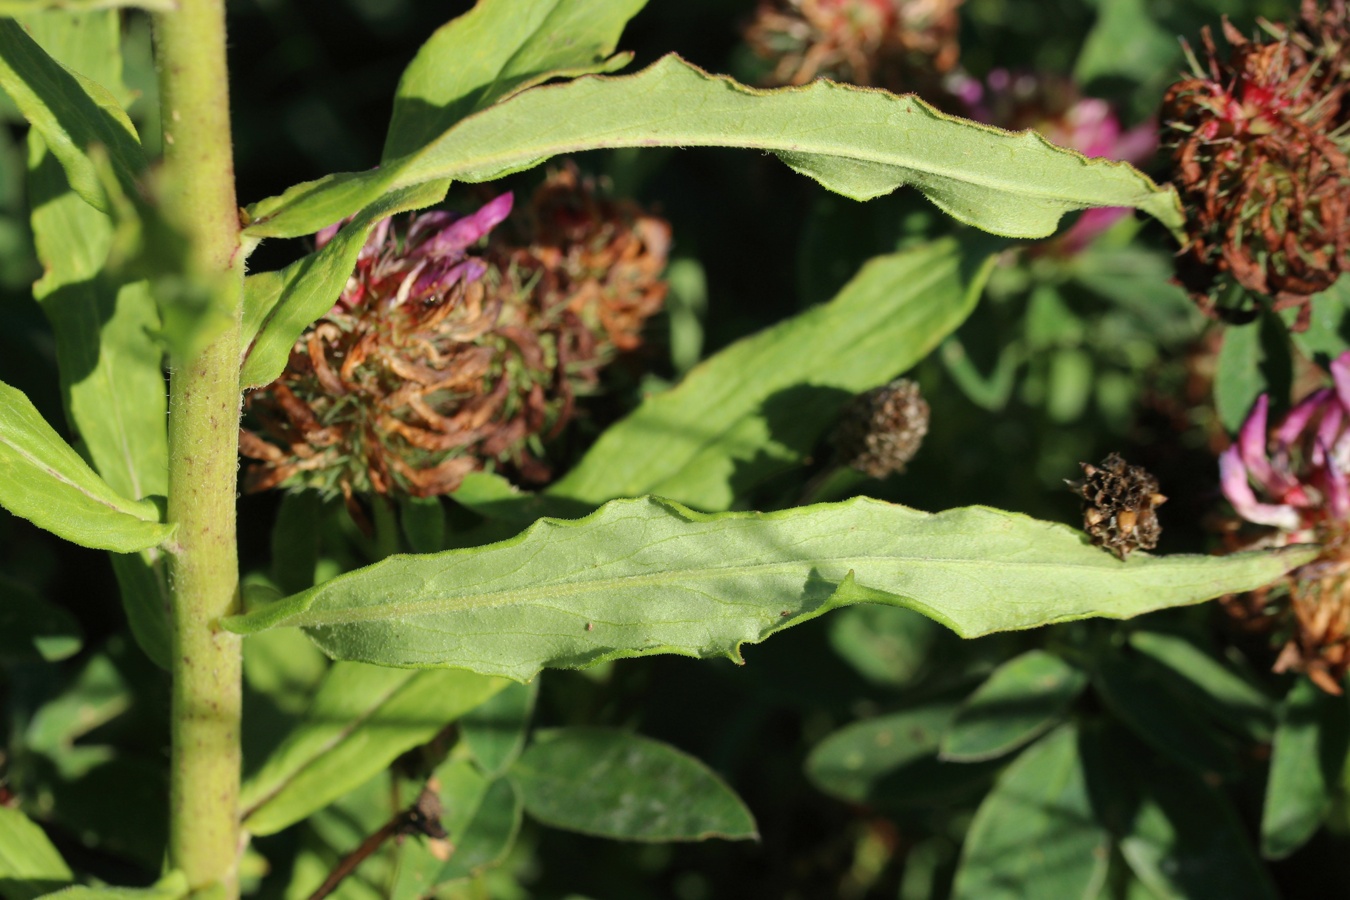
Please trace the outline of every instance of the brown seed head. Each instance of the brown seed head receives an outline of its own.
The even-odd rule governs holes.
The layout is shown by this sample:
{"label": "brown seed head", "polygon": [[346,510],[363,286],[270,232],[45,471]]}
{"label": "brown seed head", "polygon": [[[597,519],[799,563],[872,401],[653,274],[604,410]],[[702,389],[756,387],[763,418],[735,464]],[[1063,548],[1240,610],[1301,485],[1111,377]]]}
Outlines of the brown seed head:
{"label": "brown seed head", "polygon": [[845,409],[833,437],[839,462],[874,478],[883,478],[893,473],[901,472],[918,450],[928,429],[930,410],[915,382],[901,378],[855,397]]}
{"label": "brown seed head", "polygon": [[1066,481],[1084,500],[1084,526],[1094,545],[1110,550],[1123,560],[1135,549],[1153,549],[1162,531],[1154,509],[1167,499],[1159,492],[1156,478],[1141,467],[1128,465],[1118,454],[1112,453],[1098,466],[1082,463],[1084,478],[1078,481]]}

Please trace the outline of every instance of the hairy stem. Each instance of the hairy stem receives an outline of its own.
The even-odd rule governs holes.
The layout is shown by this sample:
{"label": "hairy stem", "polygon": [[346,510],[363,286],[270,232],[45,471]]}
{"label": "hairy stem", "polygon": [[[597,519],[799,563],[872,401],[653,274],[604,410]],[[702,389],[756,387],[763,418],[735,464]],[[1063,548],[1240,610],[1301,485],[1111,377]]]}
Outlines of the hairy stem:
{"label": "hairy stem", "polygon": [[229,117],[223,0],[180,0],[177,10],[155,16],[155,33],[165,156],[163,201],[166,215],[188,234],[192,247],[187,276],[212,292],[216,308],[227,313],[228,323],[204,350],[190,359],[176,359],[170,385],[170,473],[168,515],[179,526],[171,562],[174,629],[170,852],[170,865],[184,871],[194,892],[212,887],[215,896],[234,897],[238,894],[241,668],[239,639],[217,627],[218,619],[237,610],[238,590],[235,508],[240,392],[238,388],[242,268]]}

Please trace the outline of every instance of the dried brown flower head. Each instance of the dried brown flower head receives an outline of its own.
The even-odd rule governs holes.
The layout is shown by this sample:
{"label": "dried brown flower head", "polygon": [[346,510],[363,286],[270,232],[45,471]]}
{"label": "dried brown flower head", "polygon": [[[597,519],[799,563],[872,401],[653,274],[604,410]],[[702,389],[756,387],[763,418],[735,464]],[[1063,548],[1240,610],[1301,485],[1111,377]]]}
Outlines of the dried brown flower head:
{"label": "dried brown flower head", "polygon": [[338,303],[300,338],[280,379],[248,397],[240,451],[253,460],[245,474],[245,489],[310,488],[347,497],[369,493],[432,496],[454,490],[467,473],[489,464],[507,468],[528,481],[543,481],[552,474],[541,458],[543,440],[555,435],[574,416],[576,395],[595,389],[601,369],[618,353],[640,346],[643,322],[661,308],[667,286],[660,280],[669,245],[669,225],[628,202],[604,199],[570,167],[551,174],[527,208],[493,230],[485,248],[452,279],[424,259],[426,245],[466,221],[475,240],[501,223],[506,211],[458,220],[446,213],[425,213],[400,226],[383,223],[372,235]]}
{"label": "dried brown flower head", "polygon": [[928,430],[930,409],[915,382],[901,378],[857,396],[846,406],[833,436],[837,457],[841,464],[878,479],[902,471],[918,450]]}
{"label": "dried brown flower head", "polygon": [[1118,453],[1110,453],[1099,466],[1081,463],[1085,477],[1078,481],[1066,481],[1074,491],[1084,498],[1084,526],[1093,543],[1114,553],[1123,561],[1133,549],[1154,549],[1161,532],[1155,509],[1168,499],[1159,492],[1157,479],[1141,467],[1128,465]]}
{"label": "dried brown flower head", "polygon": [[1350,175],[1347,90],[1350,83],[1350,20],[1344,0],[1322,4],[1305,0],[1297,27],[1267,26],[1268,40],[1250,40],[1225,20],[1222,30],[1232,52],[1222,61],[1210,31],[1201,33],[1208,66],[1170,87],[1163,104],[1164,142],[1172,147],[1174,180],[1187,210],[1188,241],[1178,265],[1178,277],[1206,313],[1242,321],[1255,315],[1257,301],[1247,295],[1234,307],[1220,304],[1233,283],[1250,294],[1272,297],[1274,309],[1298,307],[1297,330],[1307,327],[1309,297],[1329,287],[1350,265]]}
{"label": "dried brown flower head", "polygon": [[746,40],[755,53],[775,65],[766,82],[777,85],[800,85],[821,77],[858,85],[883,87],[898,92],[926,92],[938,83],[935,76],[951,71],[959,57],[957,9],[964,0],[763,0],[746,31]]}

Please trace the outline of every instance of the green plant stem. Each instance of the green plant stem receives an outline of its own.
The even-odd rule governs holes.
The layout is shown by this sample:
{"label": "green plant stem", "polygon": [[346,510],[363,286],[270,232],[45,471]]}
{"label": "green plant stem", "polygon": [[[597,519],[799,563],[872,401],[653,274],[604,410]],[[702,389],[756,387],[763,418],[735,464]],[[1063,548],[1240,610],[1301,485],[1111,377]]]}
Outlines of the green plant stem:
{"label": "green plant stem", "polygon": [[170,387],[170,439],[169,520],[178,524],[171,564],[174,630],[170,847],[170,864],[186,873],[191,889],[229,898],[238,895],[241,670],[239,639],[219,629],[218,620],[239,608],[235,508],[240,393],[238,387],[242,270],[229,115],[223,0],[181,0],[178,10],[154,17],[165,157],[163,201],[166,213],[190,238],[192,250],[187,276],[209,286],[214,300],[232,322],[193,360],[175,360]]}

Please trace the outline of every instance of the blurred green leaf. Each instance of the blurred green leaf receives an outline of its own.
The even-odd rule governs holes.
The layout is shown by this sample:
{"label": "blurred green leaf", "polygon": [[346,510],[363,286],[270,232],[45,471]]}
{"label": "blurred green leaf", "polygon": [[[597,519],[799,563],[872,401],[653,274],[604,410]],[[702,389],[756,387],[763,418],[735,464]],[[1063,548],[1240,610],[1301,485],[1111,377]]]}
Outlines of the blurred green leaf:
{"label": "blurred green leaf", "polygon": [[284,493],[273,527],[271,538],[271,578],[283,593],[293,593],[307,589],[315,584],[315,572],[319,556],[319,523],[324,511],[324,504],[316,491],[301,491]]}
{"label": "blurred green leaf", "polygon": [[460,722],[460,734],[470,753],[484,772],[491,776],[501,775],[516,759],[522,751],[538,692],[539,678],[528,684],[513,683],[464,716]]}
{"label": "blurred green leaf", "polygon": [[1086,673],[1057,656],[1040,650],[1032,650],[1003,664],[962,704],[942,738],[941,757],[946,760],[964,762],[992,759],[1010,752],[1049,730],[1063,719],[1070,705],[1087,684]]}
{"label": "blurred green leaf", "polygon": [[0,382],[0,506],[65,539],[84,546],[127,553],[159,545],[173,533],[173,526],[160,523],[160,510],[148,500],[133,501],[118,494],[51,428],[21,392]]}
{"label": "blurred green leaf", "polygon": [[63,609],[46,601],[24,585],[0,576],[0,661],[42,661],[53,662],[70,657],[80,649],[82,642],[81,631],[75,619]]}
{"label": "blurred green leaf", "polygon": [[313,695],[329,668],[329,661],[313,644],[296,631],[276,630],[254,636],[243,644],[243,664],[244,678],[250,688],[271,698],[280,707],[293,714],[300,714],[310,703]]}
{"label": "blurred green leaf", "polygon": [[1289,405],[1293,376],[1288,334],[1279,318],[1263,313],[1258,320],[1249,324],[1225,327],[1214,380],[1214,401],[1221,423],[1230,434],[1236,434],[1260,394],[1269,393],[1273,412],[1277,412]]}
{"label": "blurred green leaf", "polygon": [[1152,85],[1160,78],[1172,78],[1181,57],[1175,35],[1156,23],[1144,0],[1111,0],[1098,4],[1098,19],[1082,47],[1074,68],[1073,79],[1081,84],[1104,78],[1123,78]]}
{"label": "blurred green leaf", "polygon": [[515,539],[481,548],[390,558],[222,622],[228,629],[245,634],[279,626],[302,626],[330,656],[401,666],[449,665],[526,681],[544,667],[582,667],[611,659],[666,653],[739,659],[739,648],[834,608],[858,602],[882,602],[916,609],[967,637],[1094,616],[1122,618],[1261,585],[1309,559],[1317,551],[1303,548],[1215,557],[1134,555],[1124,564],[1066,527],[978,506],[931,514],[866,498],[770,513],[701,514],[656,498],[612,502],[578,521],[541,520]]}
{"label": "blurred green leaf", "polygon": [[71,747],[78,738],[123,714],[130,707],[132,698],[128,685],[112,660],[106,654],[100,653],[90,658],[73,681],[60,695],[41,706],[29,723],[25,735],[27,748],[58,758],[63,750]]}
{"label": "blurred green leaf", "polygon": [[633,414],[607,430],[568,474],[548,489],[550,494],[595,504],[614,498],[652,493],[702,509],[721,510],[766,478],[802,464],[851,396],[883,383],[916,364],[974,308],[991,264],[995,242],[979,238],[964,245],[949,239],[874,259],[832,300],[731,346],[693,369],[677,388],[645,400]]}
{"label": "blurred green leaf", "polygon": [[1135,206],[1175,229],[1183,219],[1175,191],[1160,187],[1130,166],[1055,147],[1034,132],[1011,133],[942,114],[915,97],[819,81],[805,87],[762,92],[707,73],[670,54],[636,75],[615,77],[593,76],[528,90],[465,119],[420,149],[367,172],[339,174],[297,186],[250,207],[250,236],[301,236],[352,214],[394,190],[446,179],[482,183],[537,165],[554,156],[583,150],[635,146],[736,146],[773,152],[793,169],[852,199],[868,200],[910,183],[955,219],[999,235],[1034,238],[1050,235],[1065,212],[1095,206]]}
{"label": "blurred green leaf", "polygon": [[407,842],[403,847],[395,883],[389,894],[392,900],[410,900],[431,895],[435,888],[447,882],[473,877],[503,861],[514,843],[521,824],[523,807],[518,793],[507,779],[486,777],[466,760],[449,760],[436,769],[435,778],[440,784],[439,795],[444,811],[442,823],[449,834],[448,845],[440,844],[441,857],[437,855],[427,839]]}
{"label": "blurred green leaf", "polygon": [[241,388],[245,390],[266,385],[278,378],[286,367],[293,346],[305,329],[332,308],[353,270],[358,255],[372,229],[382,220],[398,213],[431,205],[444,198],[448,183],[433,182],[394,192],[380,198],[348,222],[321,248],[280,270],[253,274],[246,277],[243,319],[242,345],[247,348],[241,375]]}
{"label": "blurred green leaf", "polygon": [[1173,691],[1184,690],[1184,684],[1194,688],[1184,692],[1194,697],[1210,716],[1259,741],[1270,740],[1274,722],[1274,704],[1270,697],[1214,657],[1184,637],[1159,631],[1140,630],[1129,634],[1130,646],[1180,676],[1181,682],[1173,681]]}
{"label": "blurred green leaf", "polygon": [[829,638],[832,648],[864,677],[876,683],[902,687],[914,681],[933,661],[931,652],[935,645],[951,634],[938,623],[914,610],[870,604],[843,609],[829,621]]}
{"label": "blurred green leaf", "polygon": [[163,12],[175,10],[178,0],[0,0],[0,16],[20,16],[37,12],[52,11],[86,12],[119,8],[136,8]]}
{"label": "blurred green leaf", "polygon": [[179,900],[188,896],[190,892],[186,876],[177,870],[166,875],[150,887],[145,888],[73,886],[45,896],[51,900]]}
{"label": "blurred green leaf", "polygon": [[1094,819],[1075,728],[1065,726],[1051,733],[1017,757],[979,807],[968,833],[951,894],[953,900],[1022,900],[1026,898],[1094,898],[1105,880],[1111,842],[1109,833]]}
{"label": "blurred green leaf", "polygon": [[109,554],[124,609],[134,638],[144,653],[161,668],[167,671],[171,667],[172,641],[167,563],[162,551],[153,548],[138,554]]}
{"label": "blurred green leaf", "polygon": [[408,749],[431,740],[440,730],[502,689],[507,682],[458,670],[411,671],[350,664],[333,665],[299,723],[259,770],[244,783],[241,798],[245,828],[257,835],[271,834],[304,818],[372,777]]}
{"label": "blurred green leaf", "polygon": [[1350,747],[1350,713],[1344,697],[1332,697],[1305,678],[1299,678],[1280,708],[1279,722],[1275,735],[1261,823],[1261,855],[1271,859],[1281,859],[1290,855],[1312,837],[1331,808],[1335,788],[1345,767],[1347,751]]}
{"label": "blurred green leaf", "polygon": [[718,837],[732,840],[758,837],[752,815],[732,790],[700,761],[666,744],[622,731],[596,728],[568,728],[537,732],[533,742],[507,774],[521,795],[527,813],[549,826],[620,840],[659,841],[693,841]]}
{"label": "blurred green leaf", "polygon": [[446,526],[444,509],[439,497],[406,497],[399,500],[400,523],[409,548],[416,553],[436,552],[445,549]]}
{"label": "blurred green leaf", "polygon": [[89,150],[100,145],[110,156],[113,171],[125,194],[136,194],[136,179],[147,164],[134,127],[116,98],[106,87],[64,67],[45,52],[14,20],[0,19],[0,87],[9,95],[64,168],[73,190],[94,208],[111,214],[112,206]]}
{"label": "blurred green leaf", "polygon": [[892,780],[907,767],[930,760],[935,756],[943,731],[949,724],[955,709],[954,702],[940,701],[854,723],[835,732],[813,748],[805,763],[805,771],[812,782],[827,794],[846,801],[876,803],[884,799],[892,799],[897,792],[887,781]]}
{"label": "blurred green leaf", "polygon": [[[1350,277],[1341,276],[1334,285],[1311,299],[1311,315],[1308,327],[1304,332],[1291,332],[1290,337],[1294,343],[1307,357],[1325,365],[1345,351],[1350,348]],[[1291,323],[1298,313],[1296,309],[1286,311],[1286,324]]]}
{"label": "blurred green leaf", "polygon": [[[1199,897],[1222,897],[1226,900],[1273,900],[1278,895],[1250,843],[1243,824],[1226,797],[1199,776],[1182,770],[1147,766],[1140,784],[1143,790],[1129,832],[1121,836],[1118,847],[1133,871],[1157,900],[1188,900]],[[1123,776],[1119,769],[1097,773],[1101,782],[1119,782]]]}
{"label": "blurred green leaf", "polygon": [[18,810],[0,805],[0,897],[4,900],[33,900],[37,897],[62,888],[74,880],[74,875],[42,829]]}
{"label": "blurred green leaf", "polygon": [[390,161],[420,149],[467,115],[550,78],[614,71],[631,60],[631,54],[612,55],[626,22],[644,6],[647,0],[486,0],[438,29],[418,52],[401,77],[382,159]]}
{"label": "blurred green leaf", "polygon": [[1213,722],[1201,714],[1177,689],[1178,675],[1144,655],[1129,655],[1119,649],[1099,654],[1094,658],[1091,671],[1093,685],[1104,703],[1143,741],[1170,758],[1208,777],[1231,777],[1237,770],[1236,748],[1233,741],[1213,727]]}

